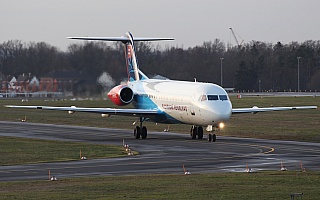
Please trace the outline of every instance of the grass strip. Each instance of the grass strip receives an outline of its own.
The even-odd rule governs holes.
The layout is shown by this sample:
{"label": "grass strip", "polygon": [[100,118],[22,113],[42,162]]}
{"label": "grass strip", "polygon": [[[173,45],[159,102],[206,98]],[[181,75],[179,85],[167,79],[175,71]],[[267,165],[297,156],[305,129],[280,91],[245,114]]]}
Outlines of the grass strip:
{"label": "grass strip", "polygon": [[80,153],[88,159],[107,158],[113,157],[128,156],[123,147],[119,146],[106,145],[98,144],[93,144],[81,142],[77,142],[55,141],[47,140],[31,139],[11,137],[0,137],[0,153],[1,157],[0,161],[0,165],[11,165],[26,164],[44,162],[52,162],[63,161],[80,160]]}
{"label": "grass strip", "polygon": [[320,172],[309,172],[289,171],[283,172],[277,171],[275,172],[241,173],[223,173],[191,175],[159,175],[137,176],[122,176],[63,179],[56,181],[6,182],[8,183],[0,182],[0,197],[7,199],[290,199],[290,193],[303,192],[303,199],[319,199],[319,190],[320,184],[319,180]]}

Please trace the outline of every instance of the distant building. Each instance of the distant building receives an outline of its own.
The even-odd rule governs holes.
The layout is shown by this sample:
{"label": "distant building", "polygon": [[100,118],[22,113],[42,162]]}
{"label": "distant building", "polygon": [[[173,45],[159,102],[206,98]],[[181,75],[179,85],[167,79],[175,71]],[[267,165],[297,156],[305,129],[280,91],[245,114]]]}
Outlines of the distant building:
{"label": "distant building", "polygon": [[21,75],[20,74],[16,80],[15,88],[16,92],[22,93],[20,92],[29,92],[30,75],[28,76],[24,74]]}
{"label": "distant building", "polygon": [[24,74],[18,76],[18,79],[14,76],[8,76],[6,79],[4,75],[0,73],[1,88],[1,92],[0,93],[6,94],[10,94],[12,95],[8,95],[12,97],[17,95],[20,96],[29,96],[30,94],[31,93],[38,92],[39,88],[39,80],[35,77],[37,76],[31,76],[31,74],[26,75]]}
{"label": "distant building", "polygon": [[37,92],[39,90],[40,82],[36,76],[32,76],[34,77],[30,80],[29,85],[29,87],[31,92]]}
{"label": "distant building", "polygon": [[15,92],[16,90],[16,84],[17,80],[14,76],[12,77],[11,78],[9,82],[9,89],[8,87],[9,92]]}
{"label": "distant building", "polygon": [[50,97],[57,96],[65,95],[63,96],[84,95],[90,95],[97,92],[99,88],[96,78],[88,74],[84,74],[80,72],[74,71],[53,71],[40,78],[31,75],[30,73],[26,75],[26,74],[19,75],[17,79],[15,76],[9,76],[7,77],[0,72],[0,93],[7,94],[11,97],[17,96],[30,97]]}

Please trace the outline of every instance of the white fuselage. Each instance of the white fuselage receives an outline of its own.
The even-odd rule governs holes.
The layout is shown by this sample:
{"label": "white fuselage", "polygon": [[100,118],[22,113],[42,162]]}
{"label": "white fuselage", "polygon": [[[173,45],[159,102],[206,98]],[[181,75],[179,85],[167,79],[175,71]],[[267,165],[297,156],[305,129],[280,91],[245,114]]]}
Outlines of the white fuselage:
{"label": "white fuselage", "polygon": [[167,80],[147,79],[128,83],[128,85],[135,93],[134,105],[136,108],[149,109],[158,109],[166,115],[166,121],[160,121],[158,122],[173,123],[181,123],[194,125],[205,126],[209,125],[218,126],[220,122],[224,122],[230,119],[232,111],[232,105],[225,90],[221,87],[217,85],[209,83],[178,81]]}

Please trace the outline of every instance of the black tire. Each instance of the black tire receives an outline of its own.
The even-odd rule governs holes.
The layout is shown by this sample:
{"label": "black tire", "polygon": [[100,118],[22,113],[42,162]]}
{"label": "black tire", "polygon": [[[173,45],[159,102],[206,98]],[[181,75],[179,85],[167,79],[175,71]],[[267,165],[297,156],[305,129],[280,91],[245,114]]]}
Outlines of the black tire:
{"label": "black tire", "polygon": [[203,129],[200,125],[197,129],[198,137],[198,139],[203,139]]}
{"label": "black tire", "polygon": [[195,126],[191,128],[191,137],[192,139],[196,139],[197,133],[197,127]]}
{"label": "black tire", "polygon": [[208,134],[208,141],[211,142],[212,142],[212,134],[210,134],[212,133]]}
{"label": "black tire", "polygon": [[142,128],[141,135],[142,139],[146,139],[147,137],[147,129],[144,125]]}
{"label": "black tire", "polygon": [[136,127],[134,130],[134,138],[136,139],[140,139],[140,132],[141,134],[140,128],[141,127],[137,126]]}
{"label": "black tire", "polygon": [[216,142],[216,134],[213,134],[212,137],[212,141],[215,142]]}

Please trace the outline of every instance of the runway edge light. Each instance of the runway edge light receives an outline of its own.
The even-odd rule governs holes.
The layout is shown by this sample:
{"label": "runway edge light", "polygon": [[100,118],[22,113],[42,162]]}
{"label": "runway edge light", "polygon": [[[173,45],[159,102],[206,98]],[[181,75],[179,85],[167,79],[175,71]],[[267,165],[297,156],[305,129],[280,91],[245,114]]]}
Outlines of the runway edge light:
{"label": "runway edge light", "polygon": [[88,159],[84,156],[82,156],[82,151],[80,149],[80,159],[82,160],[86,160]]}
{"label": "runway edge light", "polygon": [[130,148],[129,149],[129,145],[126,143],[125,142],[123,138],[123,147],[124,147],[126,151],[129,156],[133,156],[134,155]]}
{"label": "runway edge light", "polygon": [[287,171],[287,168],[284,166],[282,160],[281,162],[281,169],[279,170],[283,171]]}
{"label": "runway edge light", "polygon": [[48,173],[48,180],[51,181],[57,181],[57,180],[56,176],[51,176],[51,172],[49,168]]}
{"label": "runway edge light", "polygon": [[250,167],[249,169],[248,163],[246,163],[246,172],[248,173],[252,173],[253,171]]}
{"label": "runway edge light", "polygon": [[183,163],[183,167],[182,165],[184,172],[184,174],[187,175],[192,175],[190,174],[192,173],[187,170],[186,169]]}
{"label": "runway edge light", "polygon": [[306,168],[303,167],[302,162],[301,160],[300,162],[300,167],[302,172],[306,172]]}

